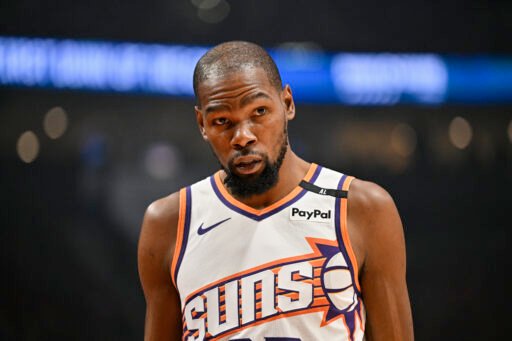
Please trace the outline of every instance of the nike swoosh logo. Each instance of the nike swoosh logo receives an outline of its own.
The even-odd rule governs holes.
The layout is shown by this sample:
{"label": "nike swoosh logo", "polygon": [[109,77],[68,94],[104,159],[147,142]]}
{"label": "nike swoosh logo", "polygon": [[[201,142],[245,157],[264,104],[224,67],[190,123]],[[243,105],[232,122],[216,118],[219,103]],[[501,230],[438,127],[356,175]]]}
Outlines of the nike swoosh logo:
{"label": "nike swoosh logo", "polygon": [[198,234],[201,235],[205,234],[206,233],[214,228],[227,221],[231,219],[231,217],[226,219],[225,219],[214,224],[208,227],[203,228],[203,224],[205,223],[201,223],[201,224],[198,229]]}

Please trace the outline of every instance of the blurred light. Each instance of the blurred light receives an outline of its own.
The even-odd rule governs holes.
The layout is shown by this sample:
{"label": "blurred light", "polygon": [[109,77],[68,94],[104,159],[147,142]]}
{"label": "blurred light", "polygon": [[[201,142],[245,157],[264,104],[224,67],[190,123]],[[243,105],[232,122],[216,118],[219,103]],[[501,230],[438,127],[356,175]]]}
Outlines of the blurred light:
{"label": "blurred light", "polygon": [[408,170],[413,164],[414,159],[409,156],[414,152],[416,144],[416,134],[410,126],[404,124],[394,125],[388,122],[377,121],[373,122],[343,122],[333,135],[333,145],[340,149],[336,152],[343,156],[343,161],[349,164],[356,164],[365,165],[366,168],[385,169],[396,174],[402,173]]}
{"label": "blurred light", "polygon": [[230,5],[224,0],[202,0],[199,5],[197,14],[200,19],[205,22],[211,24],[215,24],[220,22],[224,20],[228,15],[230,11]]}
{"label": "blurred light", "polygon": [[414,153],[416,147],[417,141],[416,133],[412,127],[406,124],[402,123],[394,127],[391,133],[391,146],[394,151],[398,154],[403,157],[408,157]]}
{"label": "blurred light", "polygon": [[407,101],[407,97],[426,103],[439,103],[443,101],[446,94],[448,82],[448,74],[446,66],[441,58],[435,55],[396,55],[384,53],[380,54],[357,54],[341,53],[333,57],[331,68],[332,78],[338,95],[342,101],[353,104],[380,104],[387,105],[394,104],[400,101]]}
{"label": "blurred light", "polygon": [[450,140],[455,147],[459,149],[465,149],[470,143],[473,135],[471,126],[467,120],[461,117],[455,117],[451,122],[449,128],[449,134]]}
{"label": "blurred light", "polygon": [[512,119],[509,123],[508,128],[508,137],[510,142],[512,143]]}
{"label": "blurred light", "polygon": [[34,161],[37,157],[39,153],[39,142],[37,136],[31,131],[27,131],[22,133],[18,139],[17,144],[17,151],[18,155],[22,161],[26,163],[30,163]]}
{"label": "blurred light", "polygon": [[175,176],[179,167],[178,149],[171,145],[162,143],[158,143],[151,146],[147,149],[144,162],[145,168],[149,175],[158,180],[164,180],[172,178]]}
{"label": "blurred light", "polygon": [[[308,42],[283,44],[286,48],[271,50],[284,82],[292,84],[296,101],[315,103],[341,103],[359,105],[392,105],[398,103],[417,103],[434,104],[446,102],[463,103],[512,103],[512,56],[447,56],[431,54],[353,53],[325,53]],[[167,94],[194,97],[191,79],[196,62],[206,51],[207,47],[170,45],[30,38],[0,37],[0,85],[123,92]],[[217,23],[225,19],[230,13],[230,4],[225,0],[192,0],[200,19],[208,23]]]}
{"label": "blurred light", "polygon": [[56,139],[62,136],[67,129],[68,121],[66,112],[60,107],[56,107],[49,110],[46,114],[44,118],[43,125],[44,130],[48,136],[52,139]]}
{"label": "blurred light", "polygon": [[316,42],[310,41],[288,41],[286,42],[280,43],[278,46],[279,49],[298,52],[303,52],[307,53],[312,51],[316,51],[317,52],[322,50],[322,49],[321,45]]}
{"label": "blurred light", "polygon": [[192,80],[194,65],[206,49],[201,47],[169,46],[153,44],[116,43],[49,39],[5,38],[0,37],[0,84],[20,86],[50,87],[68,89],[83,89],[125,92],[146,92],[193,96]]}
{"label": "blurred light", "polygon": [[191,0],[192,3],[198,8],[208,10],[206,9],[211,9],[215,7],[219,4],[221,0]]}

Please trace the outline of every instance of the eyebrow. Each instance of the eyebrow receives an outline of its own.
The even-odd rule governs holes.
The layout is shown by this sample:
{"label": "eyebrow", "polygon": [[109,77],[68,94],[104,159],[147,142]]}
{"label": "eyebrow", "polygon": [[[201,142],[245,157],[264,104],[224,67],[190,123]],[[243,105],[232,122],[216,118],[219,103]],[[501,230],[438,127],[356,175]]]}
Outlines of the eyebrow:
{"label": "eyebrow", "polygon": [[242,107],[260,98],[271,99],[271,97],[267,94],[263,92],[256,92],[256,93],[249,95],[245,97],[241,100],[240,104]]}
{"label": "eyebrow", "polygon": [[205,109],[205,115],[207,115],[214,112],[224,109],[229,109],[229,106],[222,104],[214,104],[212,105],[208,105]]}
{"label": "eyebrow", "polygon": [[[271,99],[271,97],[267,94],[263,92],[258,92],[249,95],[241,99],[240,106],[242,107],[247,105],[256,100],[260,98]],[[207,115],[217,111],[225,109],[225,110],[229,110],[231,108],[227,105],[223,104],[213,104],[211,105],[207,105],[205,109],[205,115]]]}

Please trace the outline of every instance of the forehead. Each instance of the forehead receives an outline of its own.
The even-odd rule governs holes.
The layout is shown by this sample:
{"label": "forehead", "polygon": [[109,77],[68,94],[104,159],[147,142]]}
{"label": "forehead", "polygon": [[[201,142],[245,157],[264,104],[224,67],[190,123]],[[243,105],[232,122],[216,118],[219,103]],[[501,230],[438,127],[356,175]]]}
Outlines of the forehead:
{"label": "forehead", "polygon": [[228,98],[234,98],[249,92],[258,90],[266,92],[270,95],[277,94],[277,90],[268,77],[267,73],[261,67],[250,67],[246,66],[236,70],[231,70],[226,72],[214,68],[208,72],[207,77],[198,86],[198,99],[200,106],[204,105],[213,100]]}

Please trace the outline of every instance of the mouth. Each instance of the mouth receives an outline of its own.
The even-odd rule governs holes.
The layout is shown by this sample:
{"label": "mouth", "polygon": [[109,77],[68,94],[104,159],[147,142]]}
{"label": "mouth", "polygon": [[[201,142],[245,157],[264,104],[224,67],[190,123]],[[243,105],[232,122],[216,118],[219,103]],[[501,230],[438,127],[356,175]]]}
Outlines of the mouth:
{"label": "mouth", "polygon": [[257,156],[244,156],[242,157],[236,158],[233,164],[235,169],[237,173],[245,175],[248,175],[256,173],[260,168],[262,164],[263,163],[261,158]]}

